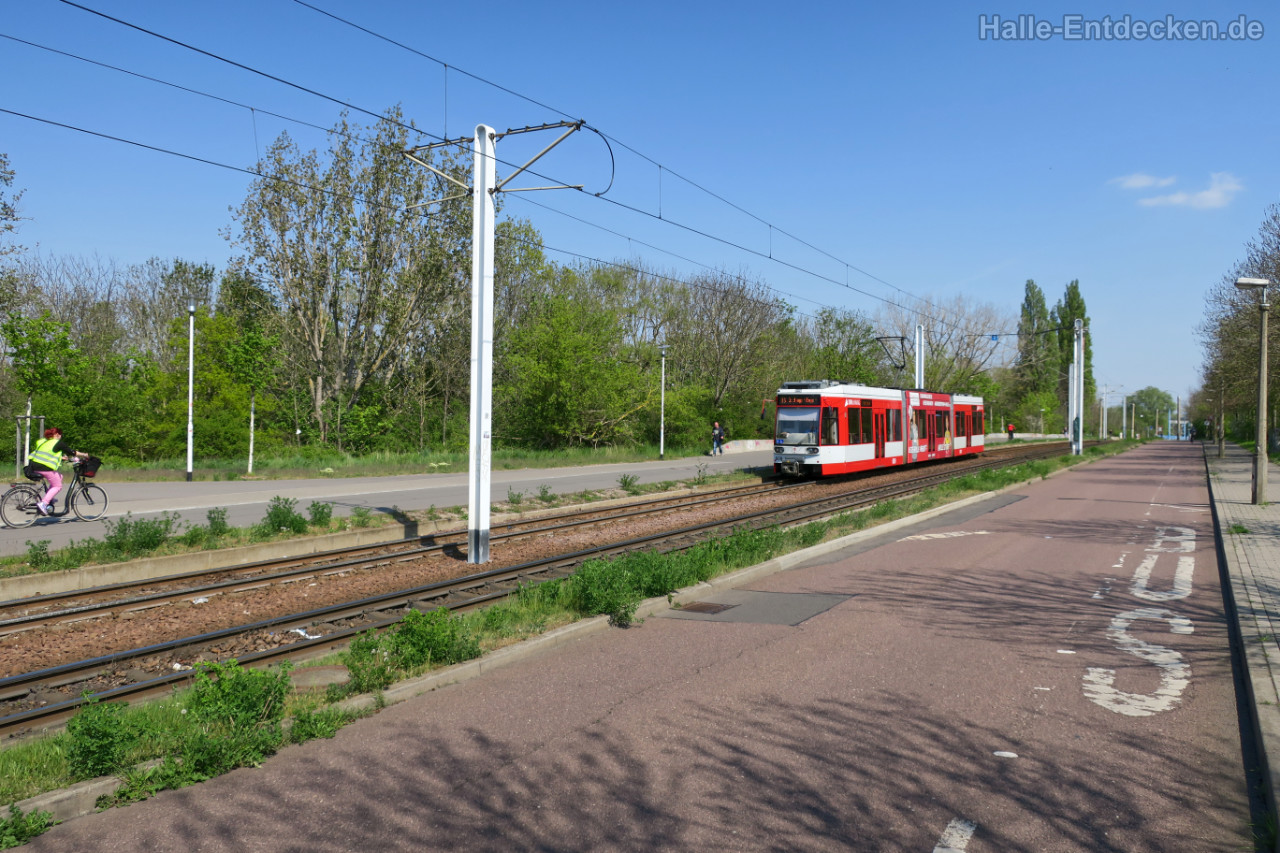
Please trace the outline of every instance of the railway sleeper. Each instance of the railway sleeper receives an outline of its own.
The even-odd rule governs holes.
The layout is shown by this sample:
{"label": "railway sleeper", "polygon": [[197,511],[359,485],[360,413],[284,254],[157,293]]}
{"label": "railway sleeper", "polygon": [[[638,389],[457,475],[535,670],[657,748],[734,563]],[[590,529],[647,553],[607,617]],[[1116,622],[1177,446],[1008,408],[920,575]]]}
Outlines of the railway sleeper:
{"label": "railway sleeper", "polygon": [[80,672],[70,674],[64,678],[51,680],[44,683],[44,688],[49,689],[55,689],[88,681],[98,678],[107,677],[110,673],[105,669]]}

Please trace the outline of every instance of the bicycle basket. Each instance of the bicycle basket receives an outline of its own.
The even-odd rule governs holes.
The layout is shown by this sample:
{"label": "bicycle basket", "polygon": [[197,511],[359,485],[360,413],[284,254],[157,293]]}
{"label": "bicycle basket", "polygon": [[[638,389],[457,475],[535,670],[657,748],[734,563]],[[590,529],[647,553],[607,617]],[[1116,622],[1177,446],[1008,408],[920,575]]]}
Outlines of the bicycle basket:
{"label": "bicycle basket", "polygon": [[101,461],[98,457],[92,456],[88,456],[81,464],[81,472],[84,477],[92,477],[96,475],[101,465]]}

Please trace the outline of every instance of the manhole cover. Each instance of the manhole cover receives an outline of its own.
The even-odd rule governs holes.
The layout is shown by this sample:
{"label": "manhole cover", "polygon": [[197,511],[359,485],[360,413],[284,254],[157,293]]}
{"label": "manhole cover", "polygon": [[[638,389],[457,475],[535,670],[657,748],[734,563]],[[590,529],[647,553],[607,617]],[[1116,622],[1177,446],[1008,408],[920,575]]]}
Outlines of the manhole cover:
{"label": "manhole cover", "polygon": [[681,611],[712,614],[719,613],[737,606],[736,604],[724,604],[698,601],[686,604],[679,608]]}

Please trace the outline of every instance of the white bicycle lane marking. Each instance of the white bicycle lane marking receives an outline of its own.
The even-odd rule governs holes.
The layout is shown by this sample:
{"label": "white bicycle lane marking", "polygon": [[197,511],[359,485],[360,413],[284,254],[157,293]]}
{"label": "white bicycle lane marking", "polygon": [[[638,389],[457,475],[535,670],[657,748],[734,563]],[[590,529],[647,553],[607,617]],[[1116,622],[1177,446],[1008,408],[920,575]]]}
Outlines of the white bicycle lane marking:
{"label": "white bicycle lane marking", "polygon": [[[1190,667],[1178,651],[1131,636],[1129,632],[1132,623],[1141,620],[1168,622],[1170,633],[1186,635],[1195,632],[1192,621],[1166,608],[1138,608],[1115,615],[1105,634],[1119,649],[1157,667],[1160,672],[1160,687],[1152,694],[1135,694],[1119,690],[1114,685],[1116,671],[1108,668],[1087,667],[1082,686],[1085,696],[1098,705],[1119,714],[1136,717],[1153,715],[1167,711],[1176,706],[1190,681]],[[1157,528],[1155,541],[1144,550],[1145,556],[1134,572],[1130,592],[1137,598],[1151,602],[1164,603],[1185,599],[1192,593],[1196,533],[1190,528],[1169,525]],[[1150,589],[1153,574],[1163,555],[1178,555],[1170,590],[1160,591]],[[1116,566],[1122,565],[1126,554],[1122,554]]]}

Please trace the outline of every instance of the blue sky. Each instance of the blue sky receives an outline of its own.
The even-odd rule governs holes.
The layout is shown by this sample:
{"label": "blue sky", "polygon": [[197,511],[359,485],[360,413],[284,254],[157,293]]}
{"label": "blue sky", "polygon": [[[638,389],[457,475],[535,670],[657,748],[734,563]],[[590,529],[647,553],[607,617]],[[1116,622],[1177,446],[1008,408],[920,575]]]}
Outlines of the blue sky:
{"label": "blue sky", "polygon": [[[595,193],[613,181],[608,203],[576,191],[512,195],[506,212],[531,219],[551,247],[595,259],[635,259],[681,275],[718,267],[763,278],[806,314],[828,304],[873,313],[887,300],[964,297],[1016,315],[1029,277],[1053,304],[1076,278],[1088,305],[1097,384],[1131,392],[1151,385],[1183,396],[1198,386],[1202,353],[1196,332],[1207,292],[1239,260],[1280,191],[1276,97],[1280,13],[1263,3],[1101,5],[922,3],[900,12],[881,4],[729,2],[617,4],[574,2],[452,4],[307,0],[313,5],[437,59],[434,63],[288,0],[197,2],[83,0],[82,5],[373,112],[399,103],[417,126],[436,136],[469,136],[480,122],[505,130],[579,116],[617,141],[611,154],[595,134],[577,134],[537,168]],[[306,148],[325,148],[324,133],[266,112],[330,128],[341,107],[55,0],[5,3],[0,54],[9,73],[0,108],[246,169],[282,130]],[[0,113],[0,142],[23,189],[21,243],[46,254],[96,256],[129,265],[156,256],[225,265],[233,250],[222,236],[251,179],[237,172]],[[1250,21],[1264,32],[1253,40],[981,39],[981,23],[1030,15],[1053,26],[1072,13],[1084,21]],[[206,92],[245,106],[210,100],[15,42],[15,38]],[[500,159],[521,164],[548,140],[530,136],[499,142]]]}

